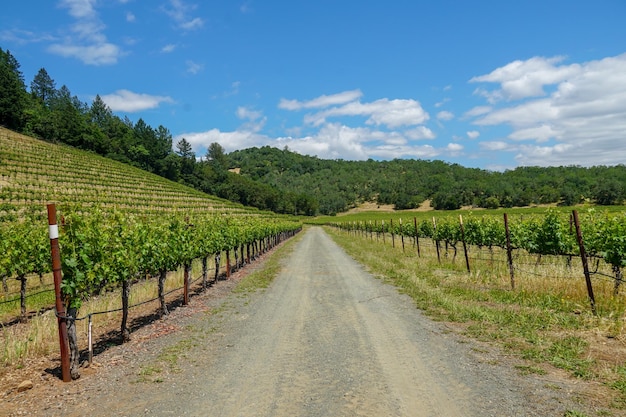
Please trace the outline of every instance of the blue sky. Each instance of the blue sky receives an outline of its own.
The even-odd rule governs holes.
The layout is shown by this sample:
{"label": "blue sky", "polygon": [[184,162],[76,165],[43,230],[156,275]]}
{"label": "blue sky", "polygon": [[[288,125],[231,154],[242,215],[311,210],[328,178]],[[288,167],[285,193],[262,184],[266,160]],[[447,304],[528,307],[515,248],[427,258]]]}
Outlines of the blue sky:
{"label": "blue sky", "polygon": [[185,137],[201,157],[210,143],[219,142],[227,151],[268,145],[326,158],[351,160],[407,158],[435,159],[499,171],[522,165],[609,165],[626,164],[626,2],[622,0],[430,1],[415,0],[361,1],[237,0],[25,0],[6,3],[0,16],[0,48],[9,49],[21,64],[27,86],[42,66],[60,87],[67,84],[73,94],[89,104],[98,93],[116,114],[169,128],[176,140]]}

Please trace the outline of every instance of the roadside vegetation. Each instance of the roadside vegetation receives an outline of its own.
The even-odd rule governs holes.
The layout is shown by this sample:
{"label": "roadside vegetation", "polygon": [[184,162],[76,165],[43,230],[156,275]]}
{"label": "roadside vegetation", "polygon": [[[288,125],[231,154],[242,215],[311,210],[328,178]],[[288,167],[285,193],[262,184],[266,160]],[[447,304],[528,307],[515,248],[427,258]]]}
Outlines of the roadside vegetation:
{"label": "roadside vegetation", "polygon": [[[486,249],[471,248],[472,273],[468,273],[461,254],[454,259],[450,252],[445,252],[440,263],[437,258],[434,242],[421,238],[421,256],[417,255],[416,248],[407,240],[404,251],[397,240],[394,248],[389,234],[384,243],[381,236],[356,234],[326,227],[333,238],[353,257],[377,276],[398,287],[400,291],[412,297],[418,307],[434,319],[446,322],[463,334],[495,345],[519,358],[527,360],[527,364],[519,367],[520,372],[543,374],[557,368],[569,373],[572,377],[601,382],[614,390],[615,396],[610,403],[614,411],[626,409],[626,300],[623,295],[613,296],[614,285],[611,279],[594,281],[598,312],[597,317],[590,312],[585,280],[578,266],[574,269],[561,257],[544,256],[538,265],[536,256],[520,255],[516,262],[524,267],[516,273],[516,289],[511,291],[505,253],[493,253]],[[609,409],[606,415],[613,415]]]}

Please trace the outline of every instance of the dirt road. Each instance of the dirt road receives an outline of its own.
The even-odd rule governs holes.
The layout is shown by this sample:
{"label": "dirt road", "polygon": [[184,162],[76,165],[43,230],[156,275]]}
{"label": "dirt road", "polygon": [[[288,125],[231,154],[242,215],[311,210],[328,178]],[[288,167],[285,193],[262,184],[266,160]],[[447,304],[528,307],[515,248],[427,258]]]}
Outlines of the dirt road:
{"label": "dirt road", "polygon": [[[572,383],[565,380],[533,375],[523,376],[506,360],[491,349],[465,339],[423,316],[415,307],[411,299],[373,277],[351,259],[319,228],[310,228],[286,260],[281,273],[267,290],[250,295],[232,295],[214,314],[196,314],[185,318],[184,332],[160,338],[175,347],[191,339],[191,347],[181,350],[152,347],[149,340],[133,366],[121,366],[91,382],[81,391],[82,399],[69,408],[65,406],[46,411],[53,415],[63,409],[65,415],[240,416],[561,416],[569,409],[578,409]],[[176,360],[175,371],[160,374],[156,382],[137,382],[150,366],[166,366],[163,351],[185,356]]]}

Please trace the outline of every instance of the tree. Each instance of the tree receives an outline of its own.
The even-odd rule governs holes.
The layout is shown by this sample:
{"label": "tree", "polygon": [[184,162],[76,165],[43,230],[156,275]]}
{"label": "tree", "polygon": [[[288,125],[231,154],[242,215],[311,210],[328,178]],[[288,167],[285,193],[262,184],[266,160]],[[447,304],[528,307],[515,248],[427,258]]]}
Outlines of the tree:
{"label": "tree", "polygon": [[596,187],[593,192],[593,197],[596,203],[600,205],[613,205],[621,203],[623,199],[623,187],[621,183],[615,180],[609,180],[607,181],[600,181]]}
{"label": "tree", "polygon": [[218,143],[214,142],[209,145],[206,156],[209,162],[215,169],[219,169],[226,170],[228,167],[228,162],[224,148]]}
{"label": "tree", "polygon": [[20,65],[8,50],[4,52],[0,47],[0,124],[10,129],[16,130],[20,131],[24,125],[24,113],[28,104],[28,98],[22,74],[20,70]]}
{"label": "tree", "polygon": [[437,210],[456,210],[461,208],[461,203],[459,202],[458,195],[455,191],[451,190],[449,191],[441,191],[435,194],[432,199],[431,203],[433,208]]}
{"label": "tree", "polygon": [[110,128],[111,123],[114,116],[111,110],[101,98],[99,95],[96,95],[89,110],[88,115],[90,122],[94,124],[99,127],[102,131],[106,133]]}
{"label": "tree", "polygon": [[65,143],[77,147],[84,148],[88,148],[85,143],[84,133],[87,129],[86,119],[82,113],[83,105],[76,97],[72,97],[69,88],[63,84],[51,102],[50,125],[52,129],[50,133],[50,137],[46,137],[46,139]]}
{"label": "tree", "polygon": [[35,98],[39,100],[47,107],[49,107],[56,93],[56,86],[54,80],[50,77],[45,68],[41,68],[35,76],[30,86],[31,93]]}
{"label": "tree", "polygon": [[176,143],[177,153],[181,158],[181,174],[186,175],[190,175],[194,172],[195,160],[195,153],[194,153],[190,143],[184,138]]}

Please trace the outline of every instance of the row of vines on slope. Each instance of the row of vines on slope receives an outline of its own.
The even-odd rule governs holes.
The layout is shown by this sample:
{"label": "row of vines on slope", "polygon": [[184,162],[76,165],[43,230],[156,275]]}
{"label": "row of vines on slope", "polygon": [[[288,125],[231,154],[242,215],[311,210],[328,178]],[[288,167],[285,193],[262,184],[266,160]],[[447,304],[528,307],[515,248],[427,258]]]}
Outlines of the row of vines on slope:
{"label": "row of vines on slope", "polygon": [[[187,217],[173,215],[160,218],[142,216],[116,211],[94,209],[87,212],[65,212],[60,223],[60,241],[63,276],[62,287],[70,340],[73,378],[78,376],[78,356],[75,327],[78,309],[86,298],[118,288],[122,289],[122,319],[121,330],[123,341],[129,338],[127,321],[130,287],[132,283],[147,276],[158,276],[159,294],[162,315],[167,314],[164,291],[164,282],[169,271],[174,271],[182,267],[187,271],[194,259],[202,259],[205,266],[208,257],[234,251],[236,257],[238,249],[242,259],[245,247],[250,258],[251,249],[258,254],[261,245],[268,246],[294,234],[301,229],[301,223],[286,218],[238,215],[195,215]],[[5,283],[7,278],[16,278],[22,280],[24,292],[27,275],[44,273],[50,270],[50,246],[45,225],[41,218],[36,225],[29,220],[10,224],[2,224],[0,230],[0,273]],[[22,298],[22,315],[25,309]]]}
{"label": "row of vines on slope", "polygon": [[[493,215],[476,216],[470,215],[463,219],[463,226],[458,218],[446,217],[408,221],[385,222],[366,221],[334,222],[330,224],[343,229],[358,230],[367,233],[387,233],[414,238],[428,238],[434,241],[443,242],[455,249],[460,242],[481,247],[506,249],[506,233],[503,219]],[[543,216],[525,216],[509,223],[511,244],[514,249],[522,249],[532,254],[543,255],[556,255],[579,256],[579,250],[572,218],[552,210]],[[615,214],[601,213],[591,209],[581,217],[581,226],[587,255],[602,259],[612,267],[615,278],[615,293],[623,280],[623,269],[626,265],[626,214]]]}

